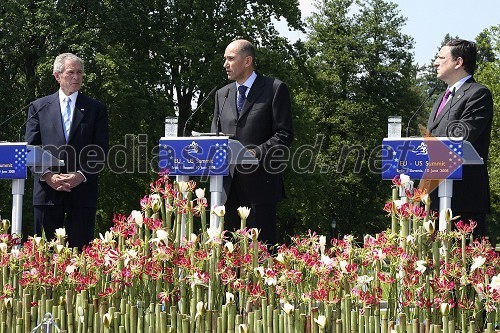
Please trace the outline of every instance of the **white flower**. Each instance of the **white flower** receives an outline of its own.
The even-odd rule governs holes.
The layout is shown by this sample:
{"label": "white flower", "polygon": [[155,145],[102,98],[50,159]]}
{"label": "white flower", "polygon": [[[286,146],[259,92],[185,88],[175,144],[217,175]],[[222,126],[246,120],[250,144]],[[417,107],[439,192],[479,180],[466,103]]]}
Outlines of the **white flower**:
{"label": "white flower", "polygon": [[1,244],[0,242],[0,252],[5,253],[9,252],[8,251],[8,246],[7,244],[2,242]]}
{"label": "white flower", "polygon": [[320,329],[324,329],[326,324],[326,316],[322,315],[319,315],[318,317],[313,320],[318,324],[318,325]]}
{"label": "white flower", "polygon": [[361,288],[363,291],[367,291],[368,289],[368,284],[375,278],[370,276],[364,275],[361,276],[358,276],[357,281],[357,287]]}
{"label": "white flower", "polygon": [[274,277],[267,276],[266,278],[265,276],[264,282],[266,285],[273,286],[277,284],[277,279],[278,278]]}
{"label": "white flower", "polygon": [[489,286],[494,290],[500,290],[500,272],[499,274],[493,277]]}
{"label": "white flower", "polygon": [[205,188],[201,189],[202,188],[199,188],[195,190],[195,194],[198,199],[201,199],[205,197]]}
{"label": "white flower", "polygon": [[248,217],[250,213],[251,208],[247,207],[241,207],[241,206],[237,209],[238,215],[239,213],[240,218],[246,220]]}
{"label": "white flower", "polygon": [[226,247],[229,253],[233,253],[234,249],[234,244],[232,242],[228,241],[227,241],[224,246]]}
{"label": "white flower", "polygon": [[112,317],[110,313],[106,313],[105,315],[104,313],[103,320],[103,324],[105,328],[109,328],[111,325],[112,321]]}
{"label": "white flower", "polygon": [[155,213],[159,211],[161,207],[161,196],[158,194],[152,194],[150,195],[151,205],[152,209]]}
{"label": "white flower", "polygon": [[427,206],[430,205],[430,197],[428,193],[421,195],[421,202],[425,205]]}
{"label": "white flower", "polygon": [[442,303],[440,307],[441,313],[445,316],[449,314],[450,310],[450,305],[447,303]]}
{"label": "white flower", "polygon": [[162,242],[166,244],[168,243],[168,233],[166,230],[162,229],[159,229],[155,231],[156,237],[151,239],[150,242],[154,242],[157,243]]}
{"label": "white flower", "polygon": [[69,275],[73,273],[76,269],[76,266],[71,264],[67,266],[66,267],[65,272]]}
{"label": "white flower", "polygon": [[113,233],[110,231],[106,231],[104,235],[102,235],[102,233],[99,234],[100,238],[104,243],[108,244],[112,242],[113,242]]}
{"label": "white flower", "polygon": [[209,244],[213,243],[218,244],[221,242],[221,232],[219,228],[217,227],[209,227],[207,230],[208,239],[205,244]]}
{"label": "white flower", "polygon": [[66,232],[65,228],[59,228],[55,230],[55,235],[57,238],[64,239],[66,236]]}
{"label": "white flower", "polygon": [[258,277],[264,277],[265,274],[264,267],[260,266],[254,269],[255,276],[256,275]]}
{"label": "white flower", "polygon": [[286,263],[285,262],[285,259],[283,254],[282,253],[278,253],[278,254],[275,258],[275,260],[282,264]]}
{"label": "white flower", "polygon": [[55,250],[57,254],[60,254],[64,248],[64,245],[58,244],[57,243]]}
{"label": "white flower", "polygon": [[199,301],[196,306],[196,318],[202,316],[203,316],[206,311],[206,305],[203,301]]}
{"label": "white flower", "polygon": [[401,200],[394,200],[394,206],[398,209],[400,209],[402,207],[403,203],[403,201]]}
{"label": "white flower", "polygon": [[258,238],[260,232],[259,229],[255,228],[251,228],[249,232],[249,237],[252,241],[256,241]]}
{"label": "white flower", "polygon": [[223,217],[225,214],[225,206],[221,205],[223,206],[217,206],[212,209],[212,214],[214,214],[220,217]]}
{"label": "white flower", "polygon": [[473,263],[471,267],[471,273],[476,269],[477,269],[483,266],[483,265],[486,261],[486,258],[481,256],[477,257],[476,256],[473,260]]}
{"label": "white flower", "polygon": [[411,178],[408,175],[402,174],[400,176],[400,183],[403,185],[408,183],[411,182]]}
{"label": "white flower", "polygon": [[428,220],[423,223],[424,228],[429,234],[433,234],[435,230],[435,222],[431,220]]}
{"label": "white flower", "polygon": [[11,309],[12,307],[13,300],[10,296],[9,298],[4,298],[4,304],[7,309]]}
{"label": "white flower", "polygon": [[341,260],[339,263],[340,269],[342,273],[346,274],[348,273],[347,270],[348,262],[345,260]]}
{"label": "white flower", "polygon": [[295,310],[294,306],[288,302],[284,304],[283,307],[284,312],[289,315],[290,314]]}
{"label": "white flower", "polygon": [[419,260],[416,262],[417,268],[416,266],[415,270],[422,274],[426,271],[426,261],[424,260]]}
{"label": "white flower", "polygon": [[326,243],[326,236],[322,235],[320,236],[319,237],[319,241],[320,249],[321,253],[323,253],[325,249]]}
{"label": "white flower", "polygon": [[179,191],[182,193],[187,192],[189,187],[188,184],[188,182],[183,181],[179,181],[181,182],[178,182]]}
{"label": "white flower", "polygon": [[[143,219],[143,217],[141,211],[135,210],[133,210],[130,215],[130,220],[136,224],[140,227],[142,227],[144,222]],[[155,211],[159,210],[159,208],[156,210]]]}
{"label": "white flower", "polygon": [[453,218],[453,214],[451,208],[447,208],[444,213],[444,218],[447,224],[450,223]]}
{"label": "white flower", "polygon": [[331,267],[333,265],[334,261],[335,260],[326,255],[322,254],[321,253],[321,257],[320,262],[324,265],[328,267]]}
{"label": "white flower", "polygon": [[231,292],[226,292],[226,305],[234,302],[235,297],[234,294],[230,293]]}

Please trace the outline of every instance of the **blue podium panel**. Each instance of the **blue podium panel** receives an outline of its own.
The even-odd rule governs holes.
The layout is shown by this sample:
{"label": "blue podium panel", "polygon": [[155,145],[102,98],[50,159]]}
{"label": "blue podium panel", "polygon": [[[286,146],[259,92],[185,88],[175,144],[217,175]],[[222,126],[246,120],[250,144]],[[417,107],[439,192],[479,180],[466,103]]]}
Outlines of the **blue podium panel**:
{"label": "blue podium panel", "polygon": [[225,176],[229,174],[228,164],[228,147],[229,137],[225,136],[223,137],[175,137],[161,138],[159,142],[159,167],[160,173],[169,170],[169,175],[200,176],[222,175]]}
{"label": "blue podium panel", "polygon": [[392,179],[397,175],[403,174],[407,175],[412,179],[449,179],[458,180],[462,179],[462,164],[464,164],[463,151],[463,140],[451,140],[447,138],[430,137],[428,138],[399,138],[395,139],[389,138],[384,139],[382,145],[382,179]]}
{"label": "blue podium panel", "polygon": [[0,179],[27,179],[27,174],[26,163],[27,149],[26,144],[14,143],[0,143]]}

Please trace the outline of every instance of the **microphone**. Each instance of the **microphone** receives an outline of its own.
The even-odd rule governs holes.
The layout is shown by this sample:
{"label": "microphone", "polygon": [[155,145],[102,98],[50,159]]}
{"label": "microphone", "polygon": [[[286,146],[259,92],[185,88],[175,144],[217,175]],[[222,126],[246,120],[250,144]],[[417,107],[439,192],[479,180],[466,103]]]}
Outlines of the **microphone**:
{"label": "microphone", "polygon": [[[18,129],[18,142],[22,141],[21,140],[21,133],[22,127],[26,125],[29,121],[44,109],[50,103],[46,103],[36,111],[29,117],[28,118]],[[28,106],[28,107],[32,105],[32,103],[31,102]]]}
{"label": "microphone", "polygon": [[183,130],[183,136],[186,136],[186,128],[188,123],[192,118],[194,115],[201,107],[212,94],[217,90],[217,86],[215,86],[206,96],[193,112],[191,114],[186,121]]}
{"label": "microphone", "polygon": [[221,114],[223,110],[225,103],[228,97],[229,91],[230,89],[228,88],[224,96],[224,100],[223,101],[222,106],[219,111],[217,119],[217,127],[216,136],[219,136],[220,130],[219,130],[221,126],[220,124],[220,120]]}
{"label": "microphone", "polygon": [[411,116],[408,122],[406,130],[406,137],[409,137],[409,133],[410,125],[411,121],[421,109],[425,103],[429,100],[429,98],[433,95],[437,88],[437,86],[436,85],[426,97],[422,103]]}
{"label": "microphone", "polygon": [[0,123],[0,127],[2,126],[21,113],[25,112],[25,111],[28,107],[32,105],[32,103],[30,103],[25,106],[21,108],[21,110],[15,113],[11,116],[7,118],[7,119]]}

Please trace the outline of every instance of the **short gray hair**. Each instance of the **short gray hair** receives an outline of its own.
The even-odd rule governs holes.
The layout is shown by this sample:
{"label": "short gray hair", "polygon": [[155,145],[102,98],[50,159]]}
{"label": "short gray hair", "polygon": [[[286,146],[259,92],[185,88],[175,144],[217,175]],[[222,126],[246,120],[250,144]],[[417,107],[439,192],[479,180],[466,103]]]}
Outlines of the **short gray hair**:
{"label": "short gray hair", "polygon": [[84,70],[84,64],[82,59],[75,55],[71,53],[64,53],[59,55],[55,58],[55,60],[53,66],[53,72],[57,72],[62,73],[64,69],[64,65],[66,60],[76,61],[80,63],[82,67],[83,72]]}

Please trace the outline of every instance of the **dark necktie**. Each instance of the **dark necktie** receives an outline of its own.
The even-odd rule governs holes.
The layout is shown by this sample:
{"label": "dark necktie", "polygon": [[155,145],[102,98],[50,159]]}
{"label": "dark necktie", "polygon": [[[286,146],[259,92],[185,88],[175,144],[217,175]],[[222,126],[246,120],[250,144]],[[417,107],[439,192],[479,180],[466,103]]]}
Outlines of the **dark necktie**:
{"label": "dark necktie", "polygon": [[238,115],[239,115],[242,109],[246,99],[246,97],[245,93],[247,89],[247,87],[243,85],[240,85],[238,88],[237,103],[237,107]]}
{"label": "dark necktie", "polygon": [[435,118],[437,118],[441,112],[445,105],[451,93],[451,90],[447,89],[445,93],[437,111],[436,114]]}

